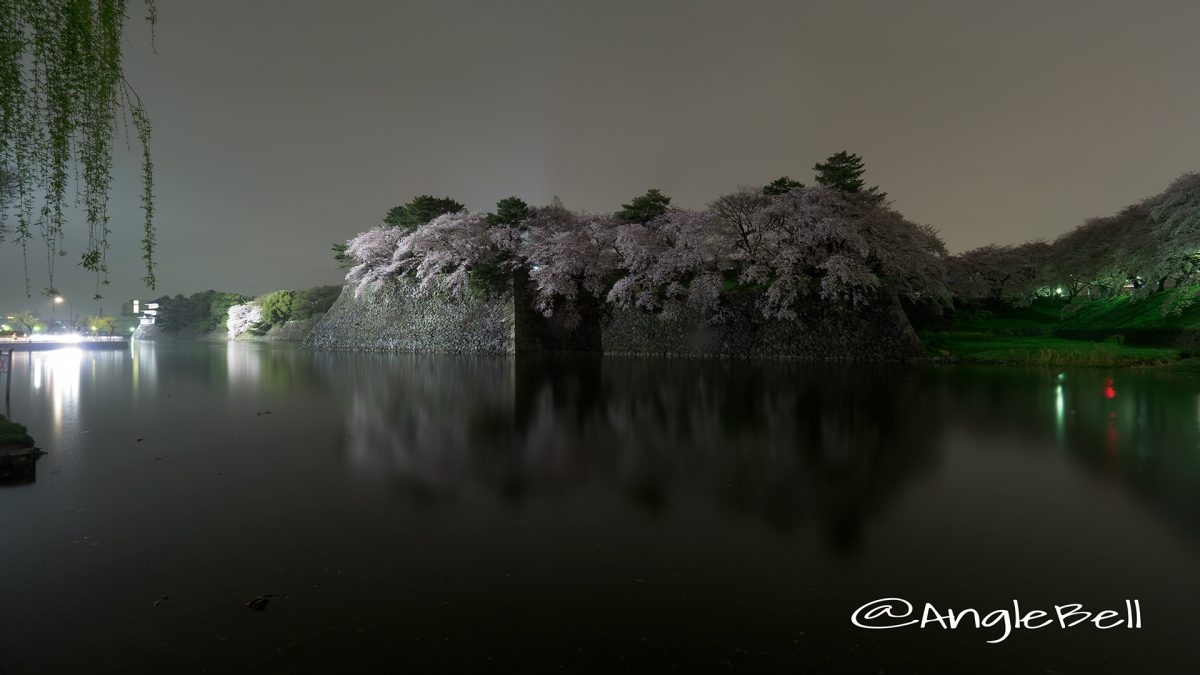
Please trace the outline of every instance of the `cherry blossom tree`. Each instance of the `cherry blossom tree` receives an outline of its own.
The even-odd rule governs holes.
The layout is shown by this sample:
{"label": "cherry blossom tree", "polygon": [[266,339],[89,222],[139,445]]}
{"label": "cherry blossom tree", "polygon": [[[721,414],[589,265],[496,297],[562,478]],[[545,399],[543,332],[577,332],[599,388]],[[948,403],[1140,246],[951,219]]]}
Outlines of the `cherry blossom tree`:
{"label": "cherry blossom tree", "polygon": [[1168,281],[1173,281],[1175,288],[1194,281],[1200,269],[1200,173],[1188,173],[1175,180],[1165,192],[1143,203],[1147,212],[1146,219],[1150,232],[1142,233],[1153,253],[1146,257],[1144,268],[1147,278],[1154,280],[1154,290],[1165,290]]}
{"label": "cherry blossom tree", "polygon": [[822,187],[798,187],[774,195],[746,189],[721,198],[705,211],[670,209],[644,223],[572,212],[557,204],[532,210],[516,225],[465,211],[441,215],[407,234],[396,228],[375,228],[347,242],[346,253],[354,263],[346,278],[359,289],[395,277],[409,276],[418,282],[417,292],[444,291],[463,294],[471,285],[472,275],[487,270],[525,270],[534,290],[534,307],[544,315],[565,314],[567,326],[579,319],[580,303],[598,300],[654,311],[672,312],[688,305],[715,318],[727,283],[762,290],[761,309],[768,318],[794,319],[796,305],[804,298],[852,307],[876,302],[882,293],[906,300],[943,305],[950,301],[944,282],[944,246],[934,230],[913,224],[869,193],[853,193]]}
{"label": "cherry blossom tree", "polygon": [[1051,255],[1051,245],[1039,241],[1012,246],[988,245],[967,251],[948,260],[949,286],[955,299],[963,302],[984,301],[1000,301],[1018,305],[1026,304],[1037,296],[1041,289],[1053,281],[1047,271]]}
{"label": "cherry blossom tree", "polygon": [[515,228],[503,225],[494,225],[487,214],[473,214],[465,211],[438,216],[399,241],[390,264],[383,267],[387,274],[405,274],[411,272],[420,283],[419,292],[439,290],[462,295],[468,291],[471,272],[483,269],[507,269],[517,246],[518,233]]}
{"label": "cherry blossom tree", "polygon": [[402,228],[390,227],[375,228],[347,242],[346,254],[355,263],[345,278],[359,291],[388,279],[411,275],[418,283],[418,292],[426,293],[439,290],[455,294],[467,293],[470,285],[471,273],[483,269],[509,269],[511,258],[516,249],[519,233],[516,228],[505,224],[494,224],[486,214],[473,214],[465,210],[441,215],[407,233]]}
{"label": "cherry blossom tree", "polygon": [[395,269],[385,270],[391,263],[400,239],[406,235],[405,231],[399,228],[387,226],[380,226],[360,234],[348,241],[344,254],[351,261],[351,266],[346,276],[346,281],[356,286],[356,291],[360,291],[368,285],[374,285],[388,278],[389,273],[395,274]]}
{"label": "cherry blossom tree", "polygon": [[229,306],[227,324],[228,337],[234,338],[243,333],[262,320],[261,306],[256,303],[248,303]]}
{"label": "cherry blossom tree", "polygon": [[720,197],[709,204],[709,209],[719,220],[724,228],[732,234],[734,253],[744,260],[753,259],[758,253],[767,232],[761,217],[762,210],[771,202],[771,196],[782,194],[803,185],[780,182],[791,179],[784,177],[771,184],[775,187],[773,192],[766,192],[767,188],[761,189],[742,188],[732,193]]}
{"label": "cherry blossom tree", "polygon": [[620,264],[620,256],[616,247],[617,221],[611,216],[574,213],[557,204],[536,209],[526,224],[527,229],[519,254],[520,260],[529,271],[529,277],[535,288],[535,307],[546,316],[552,316],[557,304],[573,316],[576,302],[584,293],[603,298]]}
{"label": "cherry blossom tree", "polygon": [[796,318],[795,306],[804,299],[814,296],[826,302],[854,307],[874,303],[883,292],[911,301],[948,305],[950,299],[944,285],[944,245],[933,229],[914,225],[870,193],[850,193],[823,187],[795,189],[777,196],[757,214],[758,224],[764,231],[762,250],[743,266],[741,281],[766,286],[762,310],[767,317],[782,319]]}
{"label": "cherry blossom tree", "polygon": [[614,284],[606,298],[619,305],[635,306],[652,311],[665,310],[672,312],[683,303],[705,312],[711,312],[717,308],[725,271],[735,267],[731,255],[735,250],[735,239],[715,212],[674,209],[647,224],[629,224],[618,227],[615,243],[626,274]]}

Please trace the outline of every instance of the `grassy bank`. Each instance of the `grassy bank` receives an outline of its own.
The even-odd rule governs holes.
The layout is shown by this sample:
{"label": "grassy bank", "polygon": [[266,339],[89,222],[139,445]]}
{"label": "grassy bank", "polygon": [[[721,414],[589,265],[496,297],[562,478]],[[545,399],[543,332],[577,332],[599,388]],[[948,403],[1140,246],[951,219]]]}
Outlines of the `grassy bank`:
{"label": "grassy bank", "polygon": [[967,332],[945,331],[921,335],[930,356],[952,357],[965,362],[984,363],[1001,363],[1049,366],[1160,366],[1180,361],[1179,350],[1171,348],[1135,346],[1112,343],[1064,339],[1048,335],[1022,336],[1005,336],[982,332]]}
{"label": "grassy bank", "polygon": [[1053,299],[1041,300],[1027,307],[985,306],[959,309],[953,326],[947,329],[921,331],[921,338],[930,356],[956,359],[963,362],[1061,366],[1152,366],[1200,372],[1196,343],[1200,336],[1200,304],[1172,313],[1162,311],[1181,293],[1191,293],[1196,289],[1181,289],[1139,298],[1121,297],[1069,305],[1064,301]]}
{"label": "grassy bank", "polygon": [[0,415],[0,448],[12,446],[25,448],[26,447],[33,447],[34,443],[33,438],[29,436],[25,427],[21,424],[10,421],[2,415]]}

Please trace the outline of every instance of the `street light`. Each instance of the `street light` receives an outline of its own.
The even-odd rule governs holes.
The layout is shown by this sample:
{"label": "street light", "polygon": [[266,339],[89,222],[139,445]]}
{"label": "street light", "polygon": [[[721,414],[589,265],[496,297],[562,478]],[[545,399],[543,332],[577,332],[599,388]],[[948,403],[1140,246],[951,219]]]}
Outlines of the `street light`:
{"label": "street light", "polygon": [[56,306],[62,303],[63,299],[61,295],[54,295],[51,300],[51,319],[48,326],[48,330],[52,330],[55,322],[55,314]]}
{"label": "street light", "polygon": [[[75,318],[73,314],[73,303],[69,303],[69,310],[68,323],[70,324],[69,328],[70,332],[75,330]],[[64,301],[64,297],[60,295],[56,295],[53,299],[54,305],[61,305]],[[52,319],[53,317],[53,306],[52,308]]]}

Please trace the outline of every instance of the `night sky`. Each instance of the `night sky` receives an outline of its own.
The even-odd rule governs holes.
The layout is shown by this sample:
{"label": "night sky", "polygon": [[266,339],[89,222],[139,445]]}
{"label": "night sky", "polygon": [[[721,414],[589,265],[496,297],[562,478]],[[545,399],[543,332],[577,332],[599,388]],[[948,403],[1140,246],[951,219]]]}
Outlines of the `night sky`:
{"label": "night sky", "polygon": [[[812,164],[843,148],[864,155],[869,184],[879,184],[910,219],[935,225],[955,252],[986,243],[1054,237],[1083,221],[1158,192],[1183,171],[1200,169],[1199,2],[1037,2],[566,2],[159,0],[158,51],[151,53],[139,2],[132,2],[126,75],[146,103],[155,127],[160,263],[158,292],[140,286],[136,156],[120,146],[113,209],[112,285],[101,305],[112,314],[123,299],[218,289],[252,294],[340,281],[329,245],[378,224],[387,209],[419,193],[447,194],[480,211],[512,193],[538,205],[557,195],[571,208],[606,212],[652,185],[683,207],[698,207],[740,185],[758,185],[784,174],[810,183]],[[31,248],[33,300],[25,301],[19,248],[0,246],[0,308],[45,307],[37,293],[46,285],[43,248]],[[69,255],[61,260],[58,287],[81,314],[95,311],[93,281],[75,266],[87,235],[79,223],[68,232]]]}

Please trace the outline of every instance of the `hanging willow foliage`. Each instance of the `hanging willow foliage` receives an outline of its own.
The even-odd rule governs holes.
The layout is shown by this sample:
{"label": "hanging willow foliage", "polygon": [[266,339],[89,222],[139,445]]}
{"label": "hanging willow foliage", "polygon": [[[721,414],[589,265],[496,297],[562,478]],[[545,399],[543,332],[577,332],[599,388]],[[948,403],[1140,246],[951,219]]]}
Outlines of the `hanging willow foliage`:
{"label": "hanging willow foliage", "polygon": [[[0,0],[0,242],[9,235],[23,250],[27,296],[30,288],[27,243],[40,238],[45,244],[48,281],[46,296],[59,295],[54,283],[55,259],[66,255],[64,226],[69,207],[78,207],[87,221],[88,239],[80,265],[96,274],[96,299],[100,299],[100,286],[109,284],[106,257],[110,236],[108,206],[112,164],[112,146],[120,124],[128,144],[135,137],[142,150],[143,187],[141,201],[144,214],[142,248],[146,267],[143,281],[153,290],[154,284],[153,166],[149,150],[150,122],[141,100],[123,76],[121,41],[127,19],[126,0]],[[154,0],[144,0],[152,30],[156,20]]]}

